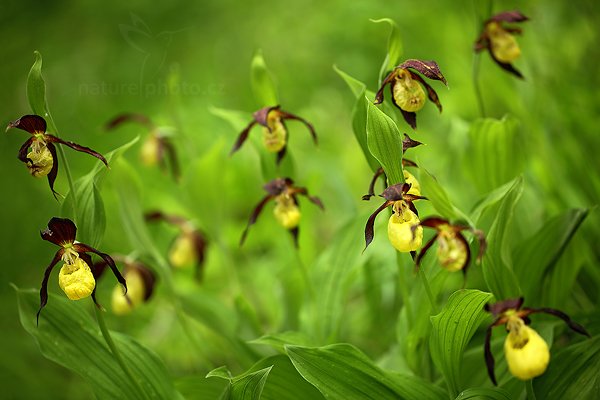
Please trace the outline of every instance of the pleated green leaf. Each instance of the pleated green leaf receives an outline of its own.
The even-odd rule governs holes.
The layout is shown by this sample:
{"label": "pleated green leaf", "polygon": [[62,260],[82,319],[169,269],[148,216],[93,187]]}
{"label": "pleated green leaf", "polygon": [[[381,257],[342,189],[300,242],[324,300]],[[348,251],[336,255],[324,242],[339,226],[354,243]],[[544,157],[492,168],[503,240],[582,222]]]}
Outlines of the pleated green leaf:
{"label": "pleated green leaf", "polygon": [[533,234],[531,238],[521,243],[513,252],[514,270],[519,280],[525,298],[537,298],[538,292],[542,289],[539,284],[546,274],[550,272],[561,256],[588,213],[587,209],[573,209],[546,222],[540,230]]}
{"label": "pleated green leaf", "polygon": [[229,385],[228,387],[220,398],[222,400],[260,400],[262,392],[272,367],[271,365],[255,372],[249,371],[233,378],[226,367],[220,367],[208,373],[206,378],[214,377],[229,380]]}
{"label": "pleated green leaf", "polygon": [[366,126],[368,147],[371,153],[379,162],[384,169],[390,185],[404,182],[402,167],[402,138],[395,122],[382,111],[374,105],[365,97],[367,104],[367,122]]}
{"label": "pleated green leaf", "polygon": [[261,50],[258,50],[251,61],[251,83],[253,92],[256,100],[260,105],[260,107],[274,106],[278,104],[278,99],[277,90],[272,75],[268,69],[264,60]]}
{"label": "pleated green leaf", "polygon": [[287,353],[294,366],[303,377],[312,384],[328,399],[360,400],[415,399],[444,399],[444,392],[434,385],[414,377],[401,374],[390,374],[380,369],[365,355],[355,347],[349,344],[337,344],[328,346],[315,348],[286,345]]}
{"label": "pleated green leaf", "polygon": [[399,28],[395,21],[389,18],[383,18],[375,20],[371,19],[370,21],[374,23],[387,23],[390,27],[390,33],[388,39],[386,56],[380,69],[379,78],[379,85],[385,77],[386,73],[392,70],[398,63],[403,51],[403,47]]}
{"label": "pleated green leaf", "polygon": [[503,299],[519,297],[521,293],[520,285],[512,268],[512,260],[510,250],[510,225],[513,215],[515,206],[521,196],[523,189],[523,177],[518,177],[513,183],[502,199],[494,221],[487,236],[488,248],[484,256],[482,264],[483,275],[487,285],[498,300]]}
{"label": "pleated green leaf", "polygon": [[[39,305],[39,292],[33,289],[29,290],[17,289],[17,293],[20,321],[27,332],[32,335],[45,357],[75,372],[88,382],[98,399],[178,399],[182,397],[176,391],[165,367],[155,354],[128,336],[112,332],[113,339],[131,373],[137,379],[137,384],[129,380],[127,376],[116,361],[106,344],[96,324],[86,311],[83,302],[73,302],[62,296],[50,294],[48,304],[40,315],[39,326],[36,326],[36,315]],[[90,299],[88,305],[93,306]]]}
{"label": "pleated green leaf", "polygon": [[512,400],[510,393],[505,390],[501,388],[470,388],[465,390],[458,395],[455,400]]}
{"label": "pleated green leaf", "polygon": [[445,379],[451,397],[456,397],[462,388],[460,380],[459,381],[463,353],[471,338],[480,325],[487,317],[483,307],[492,297],[491,293],[482,292],[478,290],[459,290],[452,294],[444,308],[438,315],[430,317],[433,326],[430,341],[430,353],[434,363]]}
{"label": "pleated green leaf", "polygon": [[545,373],[533,381],[534,390],[538,399],[597,399],[600,392],[600,336],[596,336],[591,339],[586,339],[579,343],[570,346],[553,355],[548,368]]}
{"label": "pleated green leaf", "polygon": [[29,104],[34,114],[41,116],[45,118],[48,114],[46,96],[46,89],[45,82],[43,78],[41,70],[42,66],[42,56],[38,51],[34,51],[35,60],[28,75],[26,91]]}

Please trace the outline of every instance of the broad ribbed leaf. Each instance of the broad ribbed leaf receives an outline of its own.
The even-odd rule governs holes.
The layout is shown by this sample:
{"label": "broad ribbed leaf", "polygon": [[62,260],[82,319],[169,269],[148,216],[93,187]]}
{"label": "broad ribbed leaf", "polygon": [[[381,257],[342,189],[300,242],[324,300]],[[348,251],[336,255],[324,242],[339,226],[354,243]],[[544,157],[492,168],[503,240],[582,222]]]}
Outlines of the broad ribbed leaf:
{"label": "broad ribbed leaf", "polygon": [[452,204],[445,190],[438,182],[436,178],[423,168],[421,168],[422,173],[419,175],[421,187],[421,191],[427,198],[440,215],[452,221],[459,219],[469,222],[469,218],[465,215]]}
{"label": "broad ribbed leaf", "polygon": [[287,345],[286,350],[294,366],[303,377],[312,384],[328,399],[360,400],[415,399],[443,399],[445,394],[434,385],[425,381],[404,375],[392,374],[383,371],[359,350],[350,344],[336,344],[323,347],[313,348]]}
{"label": "broad ribbed leaf", "polygon": [[597,399],[600,392],[600,336],[596,336],[591,339],[586,339],[579,343],[570,346],[553,355],[548,368],[545,373],[533,381],[534,390],[538,399]]}
{"label": "broad ribbed leaf", "polygon": [[272,365],[254,372],[250,371],[236,377],[231,377],[230,373],[226,367],[220,367],[208,373],[207,378],[212,377],[216,377],[228,380],[229,384],[229,388],[223,394],[219,399],[226,400],[260,400],[262,392],[268,376],[272,368]]}
{"label": "broad ribbed leaf", "polygon": [[459,380],[463,353],[472,336],[487,316],[483,308],[486,303],[492,298],[492,294],[474,290],[460,290],[452,294],[441,313],[430,318],[433,325],[430,341],[430,353],[434,363],[445,379],[449,393],[453,397],[457,396],[463,386]]}
{"label": "broad ribbed leaf", "polygon": [[503,299],[519,297],[521,293],[519,283],[512,269],[512,261],[510,251],[510,245],[509,241],[511,236],[509,227],[513,216],[515,206],[521,196],[523,189],[523,178],[519,176],[514,182],[503,198],[491,228],[487,236],[488,248],[483,260],[482,267],[484,278],[488,287],[496,297],[498,299]]}
{"label": "broad ribbed leaf", "polygon": [[588,214],[588,210],[582,209],[573,209],[551,219],[529,239],[521,243],[513,252],[514,264],[514,271],[519,280],[525,298],[536,298],[541,289],[539,284],[547,273],[552,269],[564,252],[566,247]]}
{"label": "broad ribbed leaf", "polygon": [[310,345],[314,345],[314,341],[302,332],[296,331],[289,331],[285,332],[268,335],[263,336],[257,339],[251,341],[248,343],[266,345],[270,346],[278,351],[285,352],[284,346],[288,344],[308,346]]}
{"label": "broad ribbed leaf", "polygon": [[261,50],[258,50],[251,62],[251,82],[252,88],[256,101],[259,103],[260,107],[273,106],[279,104],[278,99],[277,90],[272,76],[265,63]]}
{"label": "broad ribbed leaf", "polygon": [[43,78],[41,70],[42,66],[42,56],[38,51],[34,51],[35,60],[30,70],[27,81],[26,91],[29,104],[34,114],[44,117],[48,116],[47,115],[46,88],[44,79]]}
{"label": "broad ribbed leaf", "polygon": [[[333,68],[336,73],[342,78],[351,90],[356,98],[365,95],[363,93],[366,89],[366,85],[361,81],[351,76],[334,65]],[[367,95],[369,98],[374,96],[374,92],[369,95]]]}
{"label": "broad ribbed leaf", "polygon": [[476,120],[472,125],[469,133],[470,145],[465,155],[464,164],[468,166],[467,170],[471,175],[471,180],[481,193],[489,191],[507,182],[512,179],[523,171],[523,163],[525,155],[526,142],[520,135],[518,128],[519,122],[513,117],[507,116],[500,120],[489,118]]}
{"label": "broad ribbed leaf", "polygon": [[401,162],[402,158],[402,138],[395,122],[382,111],[365,98],[367,102],[367,122],[366,126],[368,147],[371,153],[379,162],[383,167],[390,185],[404,182]]}
{"label": "broad ribbed leaf", "polygon": [[512,400],[510,393],[505,390],[501,388],[470,388],[465,390],[458,395],[455,400]]}
{"label": "broad ribbed leaf", "polygon": [[482,198],[474,205],[470,215],[473,222],[476,224],[480,221],[479,220],[486,210],[494,205],[503,199],[507,192],[508,192],[515,182],[514,180],[495,189],[487,194]]}
{"label": "broad ribbed leaf", "polygon": [[85,310],[82,304],[70,301],[63,296],[50,294],[48,304],[43,310],[39,322],[39,327],[35,323],[35,317],[39,304],[39,294],[37,290],[26,290],[18,289],[17,294],[21,324],[35,339],[45,357],[77,373],[90,384],[98,399],[177,399],[182,397],[176,391],[164,365],[155,354],[128,336],[112,332],[113,339],[131,373],[137,380],[137,385],[129,379],[116,361],[106,344],[96,324]]}
{"label": "broad ribbed leaf", "polygon": [[388,23],[390,27],[390,32],[387,45],[387,53],[383,63],[380,69],[378,87],[385,77],[386,73],[392,70],[398,63],[403,50],[402,42],[398,25],[391,18],[383,18],[375,20],[371,19],[370,21],[374,23]]}

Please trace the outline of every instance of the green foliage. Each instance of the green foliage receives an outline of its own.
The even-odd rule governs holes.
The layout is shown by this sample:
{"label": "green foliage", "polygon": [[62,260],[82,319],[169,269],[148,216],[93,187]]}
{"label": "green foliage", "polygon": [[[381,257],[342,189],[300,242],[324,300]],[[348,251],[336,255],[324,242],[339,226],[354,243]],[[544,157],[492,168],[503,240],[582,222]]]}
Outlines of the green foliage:
{"label": "green foliage", "polygon": [[46,94],[46,86],[42,74],[42,55],[37,51],[34,52],[35,60],[31,68],[28,76],[26,90],[30,107],[34,114],[45,117],[48,113]]}
{"label": "green foliage", "polygon": [[388,39],[388,47],[386,56],[380,70],[379,77],[379,85],[385,77],[385,74],[393,69],[398,64],[403,51],[403,47],[399,27],[391,18],[383,18],[375,20],[371,19],[371,22],[376,23],[387,23],[390,27],[390,33]]}
{"label": "green foliage", "polygon": [[379,162],[383,167],[390,184],[404,183],[404,179],[401,162],[402,158],[402,139],[396,123],[382,111],[371,103],[365,98],[367,105],[367,112],[366,131],[368,148],[371,153]]}
{"label": "green foliage", "polygon": [[251,83],[255,98],[260,107],[274,106],[279,104],[277,90],[272,75],[268,69],[262,54],[262,50],[258,50],[251,61]]}
{"label": "green foliage", "polygon": [[214,377],[222,378],[227,380],[228,384],[220,399],[225,400],[260,400],[262,392],[268,376],[272,368],[272,366],[253,372],[249,372],[235,377],[231,377],[231,374],[226,367],[220,367],[208,373],[207,378]]}

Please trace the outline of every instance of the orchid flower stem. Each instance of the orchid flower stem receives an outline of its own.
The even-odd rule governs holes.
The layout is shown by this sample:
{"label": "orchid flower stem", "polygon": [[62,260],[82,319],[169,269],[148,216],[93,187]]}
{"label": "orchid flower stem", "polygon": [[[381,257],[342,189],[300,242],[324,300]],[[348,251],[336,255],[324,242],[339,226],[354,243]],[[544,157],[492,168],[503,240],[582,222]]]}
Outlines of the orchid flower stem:
{"label": "orchid flower stem", "polygon": [[144,393],[137,379],[133,375],[128,367],[125,363],[121,355],[112,338],[104,320],[103,311],[94,305],[94,308],[98,324],[100,328],[102,335],[110,350],[113,356],[123,371],[135,386],[139,393]]}
{"label": "orchid flower stem", "polygon": [[480,62],[481,58],[479,54],[475,54],[473,61],[473,83],[479,109],[481,117],[485,119],[486,115],[485,108],[479,80]]}
{"label": "orchid flower stem", "polygon": [[437,314],[437,308],[434,295],[433,294],[431,289],[427,278],[424,272],[422,267],[418,269],[418,273],[422,282],[431,307],[431,313],[433,314]]}
{"label": "orchid flower stem", "polygon": [[396,251],[396,257],[398,272],[398,288],[401,294],[403,305],[406,310],[406,318],[410,326],[413,322],[413,315],[410,296],[410,291],[409,286],[407,280],[407,274],[405,273],[406,267],[402,261],[402,254]]}
{"label": "orchid flower stem", "polygon": [[536,400],[535,391],[534,393],[532,382],[533,382],[532,379],[525,381],[526,392],[527,394],[527,400]]}
{"label": "orchid flower stem", "polygon": [[299,265],[300,272],[305,283],[307,291],[309,296],[309,300],[314,300],[316,297],[316,293],[306,266],[300,256],[298,247],[294,251],[298,267]]}

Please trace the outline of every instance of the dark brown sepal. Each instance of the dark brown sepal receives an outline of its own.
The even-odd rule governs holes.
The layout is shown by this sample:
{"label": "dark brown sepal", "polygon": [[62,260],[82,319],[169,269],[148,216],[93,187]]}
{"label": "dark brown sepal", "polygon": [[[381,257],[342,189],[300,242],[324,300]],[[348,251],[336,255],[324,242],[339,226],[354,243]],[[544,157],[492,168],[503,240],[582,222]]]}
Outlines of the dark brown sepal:
{"label": "dark brown sepal", "polygon": [[108,168],[108,164],[106,160],[103,155],[87,147],[69,141],[65,141],[55,136],[51,135],[45,135],[45,139],[49,142],[54,143],[59,143],[67,146],[77,151],[86,153],[95,157],[104,163]]}
{"label": "dark brown sepal", "polygon": [[442,82],[447,86],[447,81],[441,72],[438,65],[434,60],[426,61],[414,59],[408,59],[396,68],[405,69],[411,68],[422,74],[426,77],[433,80],[437,80]]}
{"label": "dark brown sepal", "polygon": [[[436,240],[438,236],[437,232],[421,249],[418,255],[414,258],[415,264],[415,268],[418,269],[420,268],[420,264],[422,259],[426,254]],[[414,233],[416,229],[416,225],[413,231],[413,233]]]}
{"label": "dark brown sepal", "polygon": [[492,51],[488,51],[492,59],[498,66],[512,74],[521,79],[525,79],[521,72],[512,66],[512,64],[502,62],[495,57]]}
{"label": "dark brown sepal", "polygon": [[[395,69],[387,75],[377,92],[375,97],[374,102],[375,105],[380,104],[383,102],[384,98],[384,89],[386,85],[392,82],[395,78],[397,74],[397,73],[396,69]],[[392,97],[393,99],[393,94]]]}
{"label": "dark brown sepal", "polygon": [[524,15],[520,12],[516,10],[513,11],[507,11],[496,14],[486,21],[486,23],[492,21],[499,22],[503,22],[514,23],[527,21],[530,19]]}
{"label": "dark brown sepal", "polygon": [[363,253],[373,240],[374,238],[374,223],[377,216],[382,211],[393,203],[393,201],[387,200],[369,217],[365,227],[365,247]]}
{"label": "dark brown sepal", "polygon": [[234,154],[237,150],[239,150],[244,143],[247,139],[250,131],[254,125],[256,125],[257,121],[253,119],[239,135],[231,150],[229,154],[230,156]]}
{"label": "dark brown sepal", "polygon": [[44,273],[44,277],[41,285],[40,294],[40,306],[36,316],[36,325],[39,325],[39,318],[41,311],[47,303],[48,299],[48,294],[47,287],[50,275],[54,267],[62,257],[64,251],[62,248],[57,251],[52,260],[46,269]]}
{"label": "dark brown sepal", "polygon": [[136,113],[125,113],[115,117],[111,120],[105,125],[105,129],[109,130],[113,129],[126,122],[135,122],[143,125],[150,130],[154,129],[154,125],[150,119],[146,116],[142,114]]}
{"label": "dark brown sepal", "polygon": [[297,250],[299,247],[298,237],[299,235],[299,228],[297,225],[296,227],[289,229],[289,231],[292,236],[294,246]]}
{"label": "dark brown sepal", "polygon": [[276,159],[276,164],[279,165],[283,159],[286,154],[287,150],[287,142],[282,148],[281,150],[277,152]]}
{"label": "dark brown sepal", "polygon": [[446,225],[450,225],[449,221],[443,218],[439,217],[428,217],[420,221],[420,225],[426,227],[437,229],[440,226]]}
{"label": "dark brown sepal", "polygon": [[58,171],[58,160],[56,148],[52,143],[47,143],[46,146],[50,152],[52,156],[53,160],[53,164],[51,169],[47,176],[49,186],[52,192],[55,199],[58,199],[59,194],[54,189],[54,184],[57,177]]}
{"label": "dark brown sepal", "polygon": [[418,167],[418,166],[414,161],[407,159],[403,158],[402,161],[402,166],[405,167]]}
{"label": "dark brown sepal", "polygon": [[398,183],[388,187],[382,192],[381,197],[382,197],[389,201],[396,201],[403,200],[405,195],[410,189],[411,184],[405,183]]}
{"label": "dark brown sepal", "polygon": [[561,319],[568,325],[570,329],[584,336],[591,337],[591,336],[583,326],[579,324],[574,321],[572,321],[570,317],[562,311],[550,308],[542,308],[534,309],[530,308],[526,308],[522,310],[531,313],[544,313],[552,315],[557,317]]}
{"label": "dark brown sepal", "polygon": [[382,175],[384,175],[384,169],[381,167],[377,169],[377,170],[373,176],[368,189],[368,194],[362,196],[362,200],[366,200],[366,201],[370,200],[370,198],[375,196],[374,189],[377,179],[378,178]]}
{"label": "dark brown sepal", "polygon": [[144,219],[148,222],[154,222],[163,221],[181,228],[185,227],[188,222],[185,218],[175,215],[166,214],[160,211],[151,211],[144,214]]}
{"label": "dark brown sepal", "polygon": [[403,153],[407,151],[406,150],[422,145],[423,143],[412,139],[410,136],[405,133],[404,132],[404,137],[402,143]]}
{"label": "dark brown sepal", "polygon": [[296,196],[297,194],[302,195],[308,198],[311,202],[317,206],[322,210],[324,210],[324,206],[322,202],[319,197],[315,196],[310,196],[307,189],[303,187],[293,187],[291,188],[290,188],[288,193],[292,196],[296,204],[297,204]]}
{"label": "dark brown sepal", "polygon": [[[491,304],[489,303],[484,306],[484,310],[492,314],[494,318],[496,318],[506,311],[509,310],[519,310],[523,304],[524,298],[520,297],[515,299],[509,299]],[[496,321],[497,324],[499,321]]]}
{"label": "dark brown sepal", "polygon": [[18,157],[17,157],[20,161],[29,165],[29,164],[33,162],[31,160],[27,158],[29,148],[35,139],[36,138],[32,136],[28,138],[28,139],[20,148],[18,153]]}
{"label": "dark brown sepal", "polygon": [[45,119],[40,116],[36,115],[26,115],[18,119],[9,123],[6,129],[15,128],[23,130],[31,134],[42,134],[46,132],[47,127]]}
{"label": "dark brown sepal", "polygon": [[288,188],[293,187],[293,180],[289,178],[276,178],[263,185],[263,189],[272,196],[276,196],[282,193]]}
{"label": "dark brown sepal", "polygon": [[75,225],[70,219],[54,217],[47,223],[47,228],[40,232],[42,239],[62,247],[68,244],[72,244],[75,241],[77,229]]}
{"label": "dark brown sepal", "polygon": [[439,100],[439,98],[436,91],[434,90],[432,86],[427,83],[424,79],[417,74],[411,73],[411,75],[414,79],[418,81],[426,88],[428,95],[429,100],[433,102],[437,107],[440,113],[442,112],[442,106]]}
{"label": "dark brown sepal", "polygon": [[416,130],[417,129],[416,114],[415,112],[409,112],[402,109],[396,104],[395,100],[393,100],[393,103],[399,108],[404,119],[409,125],[412,128]]}
{"label": "dark brown sepal", "polygon": [[264,207],[270,200],[274,199],[275,195],[269,194],[263,198],[256,206],[251,215],[249,219],[246,227],[241,236],[239,246],[240,244],[240,248],[244,243],[249,229],[256,221],[262,211]]}
{"label": "dark brown sepal", "polygon": [[208,244],[208,241],[204,235],[200,231],[195,229],[191,233],[197,260],[196,261],[196,266],[195,277],[198,282],[202,281],[205,262],[206,252],[206,248]]}
{"label": "dark brown sepal", "polygon": [[456,239],[463,243],[466,253],[466,257],[464,262],[461,268],[466,283],[466,277],[469,266],[470,265],[471,255],[470,247],[468,242],[465,238],[460,232],[456,232],[455,235]]}
{"label": "dark brown sepal", "polygon": [[494,324],[489,325],[486,330],[486,334],[484,344],[484,353],[487,370],[490,379],[495,386],[497,386],[497,382],[495,376],[495,362],[494,357],[491,350],[491,344],[492,328],[496,325]]}
{"label": "dark brown sepal", "polygon": [[[166,152],[168,160],[169,158],[169,163],[171,168],[171,172],[172,176],[175,181],[179,181],[180,177],[180,171],[177,153],[173,144],[169,138],[165,137],[159,137],[160,143],[159,149],[161,146]],[[163,160],[162,156],[159,160]]]}
{"label": "dark brown sepal", "polygon": [[268,128],[268,124],[267,123],[268,119],[268,115],[271,111],[276,110],[278,111],[280,108],[279,104],[275,106],[268,107],[264,107],[253,113],[253,117],[255,121],[256,122],[261,125]]}

